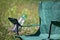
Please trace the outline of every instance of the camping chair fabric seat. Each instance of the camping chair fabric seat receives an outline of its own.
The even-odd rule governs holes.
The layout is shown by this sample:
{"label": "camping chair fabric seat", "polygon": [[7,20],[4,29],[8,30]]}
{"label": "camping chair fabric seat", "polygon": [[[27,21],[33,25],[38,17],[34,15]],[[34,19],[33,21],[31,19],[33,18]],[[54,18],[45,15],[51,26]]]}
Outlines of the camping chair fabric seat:
{"label": "camping chair fabric seat", "polygon": [[[40,13],[41,21],[41,26],[40,29],[42,30],[40,30],[42,34],[47,33],[48,34],[49,33],[49,29],[51,21],[60,21],[60,2],[55,2],[52,1],[48,2],[42,2],[42,5],[40,11],[41,9]],[[60,30],[59,32],[60,28],[54,25],[53,24],[52,33],[53,34],[59,34],[60,32]],[[57,33],[57,31],[58,31],[58,32]]]}

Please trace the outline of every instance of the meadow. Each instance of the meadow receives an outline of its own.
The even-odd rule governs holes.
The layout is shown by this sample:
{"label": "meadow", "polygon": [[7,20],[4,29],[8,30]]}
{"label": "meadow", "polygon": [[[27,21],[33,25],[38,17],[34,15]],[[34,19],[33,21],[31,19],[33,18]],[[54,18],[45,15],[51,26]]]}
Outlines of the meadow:
{"label": "meadow", "polygon": [[[38,11],[38,6],[39,0],[0,0],[0,40],[19,40],[14,38],[15,37],[15,33],[10,30],[15,26],[8,20],[8,17],[19,19],[23,14],[27,14],[27,18],[24,24],[25,25],[39,24],[39,20]],[[21,32],[19,32],[20,35],[24,35],[36,33],[36,31],[37,31],[39,27],[37,25],[36,27],[32,26],[33,27],[22,27]],[[26,32],[26,30],[27,30],[27,31]]]}

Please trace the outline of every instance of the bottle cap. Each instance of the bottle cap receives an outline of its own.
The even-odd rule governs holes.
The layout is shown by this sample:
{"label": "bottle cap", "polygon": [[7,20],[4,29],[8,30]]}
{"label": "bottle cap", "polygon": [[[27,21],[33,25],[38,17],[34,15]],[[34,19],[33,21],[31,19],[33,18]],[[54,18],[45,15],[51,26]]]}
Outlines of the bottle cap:
{"label": "bottle cap", "polygon": [[27,18],[27,15],[25,14],[24,13],[22,17],[25,19]]}
{"label": "bottle cap", "polygon": [[22,16],[25,20],[27,17],[27,15],[28,9],[24,9],[22,12],[23,15]]}

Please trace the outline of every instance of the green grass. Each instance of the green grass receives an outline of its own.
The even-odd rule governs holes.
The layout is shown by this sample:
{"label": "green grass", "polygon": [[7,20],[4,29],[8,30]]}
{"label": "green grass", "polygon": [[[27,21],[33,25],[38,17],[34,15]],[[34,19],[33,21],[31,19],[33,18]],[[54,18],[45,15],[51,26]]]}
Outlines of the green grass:
{"label": "green grass", "polygon": [[[22,0],[0,0],[0,40],[15,40],[15,38],[14,38],[14,33],[10,31],[13,26],[13,24],[8,20],[8,17],[13,17],[13,18],[16,18],[19,19],[19,18],[23,13],[22,12],[25,8],[28,9],[28,12],[26,12],[28,16],[27,20],[25,21],[24,25],[28,25],[28,24],[38,24],[39,21],[36,20],[38,19],[38,2],[39,0],[24,0],[23,2]],[[29,34],[30,31],[33,30],[31,34],[34,32],[38,29],[38,26],[37,29],[33,27],[31,27],[29,28],[27,27],[27,28],[23,27],[22,30],[20,33],[24,33],[20,35],[26,35],[26,34]],[[27,30],[27,28],[29,29]],[[23,29],[25,29],[23,30]],[[31,19],[30,18],[31,18]],[[34,29],[34,30],[33,29]],[[26,31],[27,30],[27,31]],[[18,40],[18,39],[17,40]]]}

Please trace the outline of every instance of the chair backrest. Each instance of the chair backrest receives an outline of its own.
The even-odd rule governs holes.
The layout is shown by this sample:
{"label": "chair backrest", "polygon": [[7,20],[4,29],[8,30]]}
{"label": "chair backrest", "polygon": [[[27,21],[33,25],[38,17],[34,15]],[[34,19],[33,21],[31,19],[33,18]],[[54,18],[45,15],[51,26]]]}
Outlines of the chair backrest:
{"label": "chair backrest", "polygon": [[[49,28],[51,21],[60,21],[60,2],[59,2],[47,1],[49,2],[44,2],[40,3],[39,12],[41,19],[41,25],[40,29],[41,33],[48,33],[49,32]],[[57,33],[60,33],[59,29],[60,31],[60,28],[56,27],[55,28],[55,24],[54,26],[53,24],[52,33],[58,34]],[[58,31],[58,32],[57,32],[57,31]]]}

